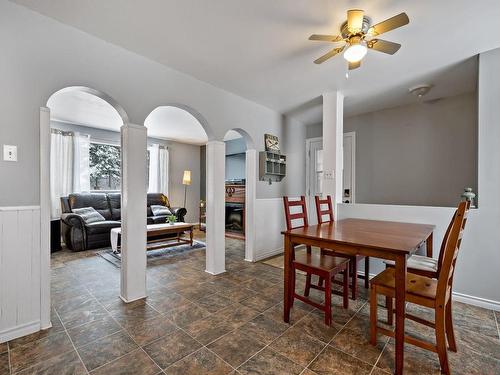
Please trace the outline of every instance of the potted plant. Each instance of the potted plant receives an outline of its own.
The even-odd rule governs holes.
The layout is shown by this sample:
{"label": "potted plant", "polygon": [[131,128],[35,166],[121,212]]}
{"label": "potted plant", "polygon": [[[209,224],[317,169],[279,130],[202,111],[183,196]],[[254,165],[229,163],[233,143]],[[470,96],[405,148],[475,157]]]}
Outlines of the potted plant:
{"label": "potted plant", "polygon": [[171,225],[172,225],[177,222],[177,217],[174,215],[168,215],[166,219],[166,222],[170,224]]}

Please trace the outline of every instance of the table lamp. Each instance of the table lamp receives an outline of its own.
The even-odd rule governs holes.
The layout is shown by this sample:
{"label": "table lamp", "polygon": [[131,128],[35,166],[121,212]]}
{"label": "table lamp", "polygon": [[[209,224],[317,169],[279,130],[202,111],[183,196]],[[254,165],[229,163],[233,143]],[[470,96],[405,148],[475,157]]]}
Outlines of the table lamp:
{"label": "table lamp", "polygon": [[182,183],[185,187],[184,206],[182,207],[186,207],[186,206],[187,186],[191,184],[191,171],[189,170],[185,170],[183,176],[183,178]]}

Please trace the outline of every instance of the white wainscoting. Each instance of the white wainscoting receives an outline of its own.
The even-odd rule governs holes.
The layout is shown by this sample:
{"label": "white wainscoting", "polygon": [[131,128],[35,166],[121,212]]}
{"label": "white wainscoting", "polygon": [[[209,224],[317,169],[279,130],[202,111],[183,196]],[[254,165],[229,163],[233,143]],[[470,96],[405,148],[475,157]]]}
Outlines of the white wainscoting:
{"label": "white wainscoting", "polygon": [[256,199],[255,208],[255,260],[257,261],[279,254],[283,252],[283,237],[281,234],[285,227],[285,222],[283,208],[283,202],[282,198],[273,198],[269,199]]}
{"label": "white wainscoting", "polygon": [[20,207],[0,207],[0,343],[40,330],[40,206],[22,206]]}

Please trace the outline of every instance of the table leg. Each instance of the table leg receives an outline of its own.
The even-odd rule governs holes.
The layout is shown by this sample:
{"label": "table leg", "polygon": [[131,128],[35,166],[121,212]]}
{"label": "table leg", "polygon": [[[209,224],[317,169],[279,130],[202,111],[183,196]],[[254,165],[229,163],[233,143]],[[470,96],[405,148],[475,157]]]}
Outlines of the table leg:
{"label": "table leg", "polygon": [[289,236],[285,234],[284,239],[284,301],[283,305],[284,309],[284,316],[283,318],[286,323],[289,323],[290,319],[290,302],[291,284],[290,286],[291,278],[291,254],[292,248]]}
{"label": "table leg", "polygon": [[432,259],[433,253],[433,233],[431,233],[427,239],[426,242],[426,253],[427,257],[431,257]]}
{"label": "table leg", "polygon": [[405,325],[405,303],[407,267],[406,262],[406,256],[402,255],[397,258],[395,262],[395,301],[396,299],[395,308],[396,316],[395,339],[395,374],[399,375],[403,374],[404,360],[404,347]]}
{"label": "table leg", "polygon": [[191,226],[190,233],[190,246],[193,246],[193,229]]}

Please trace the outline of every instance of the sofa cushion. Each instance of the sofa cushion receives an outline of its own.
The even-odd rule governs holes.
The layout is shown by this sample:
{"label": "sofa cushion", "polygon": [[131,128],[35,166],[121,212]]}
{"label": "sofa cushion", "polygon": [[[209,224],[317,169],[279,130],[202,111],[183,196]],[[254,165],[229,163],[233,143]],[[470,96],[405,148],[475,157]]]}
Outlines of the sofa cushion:
{"label": "sofa cushion", "polygon": [[105,221],[105,218],[98,212],[92,207],[86,207],[84,208],[76,208],[72,210],[72,212],[78,215],[83,219],[86,224],[90,224],[92,223]]}
{"label": "sofa cushion", "polygon": [[151,209],[151,205],[159,205],[163,206],[170,207],[170,204],[168,199],[164,194],[160,193],[148,193],[147,196],[147,217],[154,216],[154,215]]}
{"label": "sofa cushion", "polygon": [[154,224],[159,224],[166,223],[167,215],[157,215],[159,216],[155,216],[151,217],[153,221]]}
{"label": "sofa cushion", "polygon": [[109,205],[108,196],[106,193],[76,193],[69,195],[69,204],[72,210],[76,208],[92,207],[98,212],[107,220],[111,220],[112,217],[111,212]]}
{"label": "sofa cushion", "polygon": [[151,205],[151,209],[154,216],[165,216],[170,215],[172,214],[168,207],[161,205]]}
{"label": "sofa cushion", "polygon": [[109,204],[111,210],[112,220],[121,220],[121,194],[119,193],[108,193]]}
{"label": "sofa cushion", "polygon": [[118,221],[107,220],[107,221],[96,222],[88,224],[85,225],[88,234],[92,234],[109,233],[112,228],[120,227],[121,223]]}

